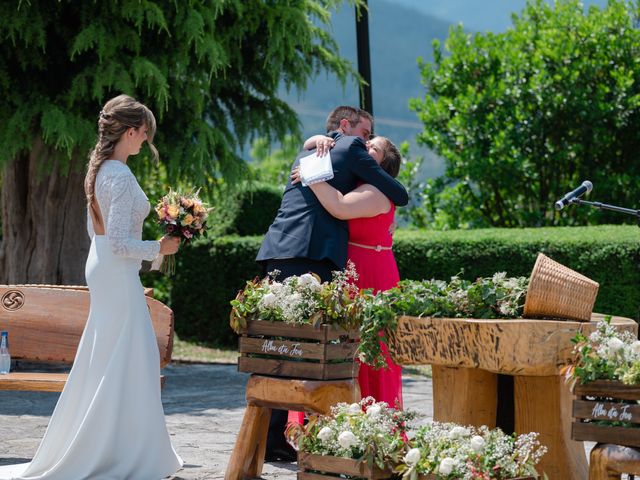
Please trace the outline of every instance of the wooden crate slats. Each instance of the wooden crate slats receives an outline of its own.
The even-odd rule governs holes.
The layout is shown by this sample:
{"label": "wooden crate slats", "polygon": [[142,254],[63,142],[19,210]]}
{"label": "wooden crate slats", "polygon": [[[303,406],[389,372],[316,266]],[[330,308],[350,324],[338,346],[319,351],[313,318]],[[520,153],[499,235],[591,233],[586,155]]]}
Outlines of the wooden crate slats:
{"label": "wooden crate slats", "polygon": [[598,380],[582,385],[576,384],[574,391],[576,396],[585,396],[608,397],[626,400],[640,400],[640,385],[626,385],[621,382],[606,380]]}
{"label": "wooden crate slats", "polygon": [[636,447],[640,447],[640,429],[633,428],[606,426],[596,425],[592,423],[573,422],[572,427],[572,439],[580,441],[594,441],[600,443],[606,443]]}
{"label": "wooden crate slats", "polygon": [[[315,480],[335,478],[338,475],[347,475],[353,477],[375,480],[387,479],[393,476],[392,472],[388,470],[382,470],[375,466],[371,467],[366,462],[357,460],[337,457],[316,455],[302,452],[298,452],[298,466],[300,470],[298,474],[299,479],[306,478],[310,480]],[[300,472],[308,476],[311,472],[324,472],[326,475],[315,473],[314,477],[304,476],[300,477]]]}
{"label": "wooden crate slats", "polygon": [[293,325],[276,322],[254,320],[248,322],[239,340],[239,348],[238,371],[292,378],[304,378],[318,380],[328,380],[350,378],[357,376],[358,368],[355,358],[358,346],[357,331],[350,332],[327,325],[314,326],[310,325]]}
{"label": "wooden crate slats", "polygon": [[[636,403],[640,398],[640,385],[626,385],[621,382],[605,380],[599,380],[580,385],[576,384],[574,389],[572,435],[572,439],[580,441],[593,441],[601,443],[608,443],[633,447],[640,447],[640,406]],[[610,422],[623,422],[635,425],[633,426],[613,426],[599,423],[603,421]]]}
{"label": "wooden crate slats", "polygon": [[573,405],[573,418],[596,420],[615,421],[626,422],[636,424],[640,424],[640,405],[636,404],[608,402],[606,401],[578,400],[574,400]]}
{"label": "wooden crate slats", "polygon": [[294,359],[300,359],[317,360],[324,363],[329,360],[335,360],[352,361],[355,355],[358,344],[354,342],[348,342],[336,344],[314,343],[298,341],[267,338],[255,338],[242,336],[239,340],[239,352],[245,354],[251,354],[266,355]]}
{"label": "wooden crate slats", "polygon": [[249,320],[246,328],[239,333],[246,335],[256,335],[275,336],[290,337],[304,339],[318,340],[324,343],[346,337],[353,339],[357,339],[357,332],[349,332],[341,328],[325,324],[321,325],[317,328],[312,325],[297,325],[287,324],[283,322],[275,322],[260,320]]}
{"label": "wooden crate slats", "polygon": [[287,377],[294,378],[307,378],[321,380],[341,379],[350,378],[357,376],[358,370],[357,363],[353,362],[341,363],[316,363],[300,361],[292,361],[263,358],[257,358],[242,356],[238,358],[238,371],[243,372]]}

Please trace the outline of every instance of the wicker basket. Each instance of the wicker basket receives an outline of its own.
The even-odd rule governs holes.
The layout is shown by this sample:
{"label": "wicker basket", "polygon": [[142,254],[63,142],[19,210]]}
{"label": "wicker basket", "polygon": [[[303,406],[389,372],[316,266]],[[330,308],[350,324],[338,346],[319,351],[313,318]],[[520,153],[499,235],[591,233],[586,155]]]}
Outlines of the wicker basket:
{"label": "wicker basket", "polygon": [[559,318],[583,321],[590,321],[599,286],[596,282],[556,262],[543,254],[539,253],[532,272],[524,307],[524,317],[529,318],[536,317]]}

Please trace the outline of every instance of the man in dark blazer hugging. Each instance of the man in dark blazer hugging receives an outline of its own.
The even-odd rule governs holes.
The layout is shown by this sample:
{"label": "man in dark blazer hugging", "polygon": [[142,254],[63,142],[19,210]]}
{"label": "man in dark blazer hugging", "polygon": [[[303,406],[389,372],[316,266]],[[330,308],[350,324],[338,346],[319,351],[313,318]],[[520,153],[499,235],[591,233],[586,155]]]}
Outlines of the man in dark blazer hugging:
{"label": "man in dark blazer hugging", "polygon": [[[347,261],[348,235],[347,222],[333,217],[324,209],[311,190],[298,183],[294,184],[289,181],[285,189],[280,208],[264,239],[256,259],[263,265],[265,273],[279,270],[281,279],[314,271],[324,281],[331,281],[331,271],[344,269]],[[327,134],[335,139],[335,145],[331,151],[331,159],[335,177],[327,182],[345,195],[361,182],[375,186],[397,206],[405,206],[408,202],[408,194],[402,184],[386,173],[368,153],[365,142],[369,139],[373,126],[373,118],[369,113],[361,109],[348,106],[339,106],[331,112],[326,122]],[[285,440],[284,431],[287,419],[287,411],[272,410],[265,460],[295,460],[295,452]],[[304,150],[297,157],[293,167],[298,166],[301,158],[312,153]]]}

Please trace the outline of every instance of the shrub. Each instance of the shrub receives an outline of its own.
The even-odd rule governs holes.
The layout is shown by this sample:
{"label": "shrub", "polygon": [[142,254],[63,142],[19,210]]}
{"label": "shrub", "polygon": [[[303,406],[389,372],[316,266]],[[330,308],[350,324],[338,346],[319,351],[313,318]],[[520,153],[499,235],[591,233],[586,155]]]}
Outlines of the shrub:
{"label": "shrub", "polygon": [[[439,232],[433,231],[400,231],[396,233],[394,250],[401,277],[405,279],[447,279],[456,274],[468,280],[492,276],[494,272],[504,271],[510,276],[529,276],[538,252],[542,252],[559,262],[599,282],[600,288],[596,304],[595,311],[639,319],[640,300],[640,247],[638,226],[599,226],[595,227],[566,227],[527,229],[487,229]],[[177,258],[178,266],[173,282],[171,301],[176,320],[176,330],[182,338],[195,338],[223,345],[235,345],[235,335],[229,327],[230,302],[247,281],[263,273],[255,260],[263,236],[243,237],[231,236],[202,240],[181,251]]]}

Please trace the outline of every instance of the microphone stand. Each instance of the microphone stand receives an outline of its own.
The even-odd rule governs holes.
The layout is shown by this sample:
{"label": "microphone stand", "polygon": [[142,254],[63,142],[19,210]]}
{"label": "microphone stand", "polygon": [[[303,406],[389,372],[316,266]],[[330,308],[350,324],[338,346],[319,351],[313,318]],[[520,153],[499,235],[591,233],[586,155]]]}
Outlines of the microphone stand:
{"label": "microphone stand", "polygon": [[568,202],[569,204],[586,205],[602,210],[609,210],[617,212],[626,214],[633,215],[637,218],[638,222],[638,226],[640,226],[640,210],[633,209],[616,206],[599,202],[594,202],[583,200],[579,198],[574,198]]}

